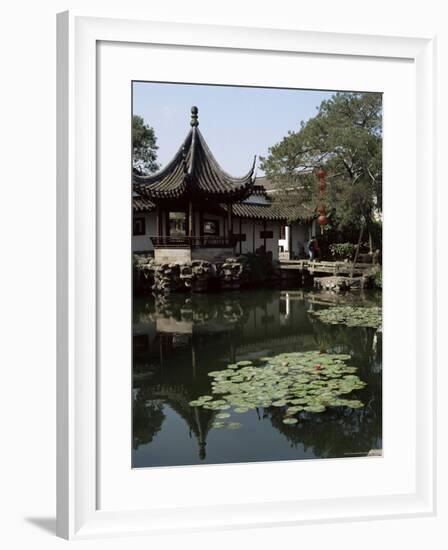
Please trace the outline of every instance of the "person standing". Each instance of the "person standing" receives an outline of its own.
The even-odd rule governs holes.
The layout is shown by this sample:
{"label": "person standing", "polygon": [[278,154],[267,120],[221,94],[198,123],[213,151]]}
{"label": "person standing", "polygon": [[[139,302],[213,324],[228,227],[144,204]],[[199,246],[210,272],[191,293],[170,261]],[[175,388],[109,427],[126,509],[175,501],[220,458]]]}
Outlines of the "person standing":
{"label": "person standing", "polygon": [[312,236],[310,240],[309,240],[307,244],[309,257],[310,261],[314,261],[315,257],[315,236]]}

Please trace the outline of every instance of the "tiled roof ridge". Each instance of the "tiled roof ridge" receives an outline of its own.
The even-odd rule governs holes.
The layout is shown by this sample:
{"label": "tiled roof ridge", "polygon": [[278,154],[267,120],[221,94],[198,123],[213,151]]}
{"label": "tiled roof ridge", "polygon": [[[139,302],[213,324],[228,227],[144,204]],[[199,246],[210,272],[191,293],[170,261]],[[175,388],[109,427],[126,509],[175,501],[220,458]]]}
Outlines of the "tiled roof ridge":
{"label": "tiled roof ridge", "polygon": [[148,175],[133,174],[134,184],[145,184],[147,185],[152,183],[167,173],[175,166],[178,161],[180,156],[183,160],[185,157],[185,151],[188,145],[192,138],[192,130],[190,130],[187,135],[183,142],[177,151],[168,163],[157,171]]}
{"label": "tiled roof ridge", "polygon": [[209,148],[207,142],[198,128],[197,107],[192,107],[192,115],[191,128],[181,146],[168,164],[157,172],[148,176],[141,176],[135,173],[133,177],[136,191],[150,198],[180,198],[184,195],[203,197],[219,196],[228,200],[239,200],[249,195],[255,180],[254,176],[256,155],[249,171],[241,177],[233,177],[221,167]]}
{"label": "tiled roof ridge", "polygon": [[223,169],[216,159],[209,147],[204,137],[201,132],[197,129],[200,144],[207,156],[214,169],[222,174],[230,180],[234,182],[239,181],[243,182],[250,178],[253,185],[256,179],[252,177],[254,175],[255,169],[256,160],[257,156],[254,155],[252,166],[246,174],[240,177],[236,177],[231,175]]}

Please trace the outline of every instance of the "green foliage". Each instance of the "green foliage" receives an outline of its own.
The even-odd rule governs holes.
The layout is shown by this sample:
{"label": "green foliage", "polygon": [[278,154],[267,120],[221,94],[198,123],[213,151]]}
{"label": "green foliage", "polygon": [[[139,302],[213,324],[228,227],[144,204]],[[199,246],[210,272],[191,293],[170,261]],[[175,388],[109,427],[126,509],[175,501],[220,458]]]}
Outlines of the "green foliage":
{"label": "green foliage", "polygon": [[138,398],[134,404],[133,427],[133,448],[136,449],[141,445],[150,443],[161,429],[163,423],[165,419],[165,415],[163,411],[163,405],[158,403],[146,402]]}
{"label": "green foliage", "polygon": [[252,285],[256,285],[265,282],[275,275],[275,269],[273,263],[270,257],[266,254],[246,253],[239,258],[244,262],[245,266],[244,270],[245,276],[245,283]]}
{"label": "green foliage", "polygon": [[157,140],[153,128],[146,124],[141,116],[134,115],[132,119],[132,140],[133,162],[133,168],[138,172],[142,174],[148,174],[156,171],[160,168],[157,162],[157,149],[158,151]]}
{"label": "green foliage", "polygon": [[381,289],[382,289],[382,271],[378,271],[375,276],[375,278],[374,283],[376,288]]}
{"label": "green foliage", "polygon": [[336,259],[353,259],[356,249],[356,245],[349,243],[338,243],[329,245],[329,247],[332,257]]}
{"label": "green foliage", "polygon": [[324,201],[331,228],[343,231],[359,227],[361,216],[366,218],[368,226],[382,209],[382,96],[378,93],[337,93],[320,105],[317,115],[301,125],[297,131],[290,131],[284,139],[270,148],[268,158],[262,158],[262,167],[270,179],[276,183],[279,190],[277,200],[303,203],[315,212],[320,201],[317,180],[315,173],[316,169],[321,166],[327,171],[327,188]]}
{"label": "green foliage", "polygon": [[367,228],[370,235],[372,239],[372,244],[375,251],[377,249],[382,250],[382,222],[374,220],[369,223]]}

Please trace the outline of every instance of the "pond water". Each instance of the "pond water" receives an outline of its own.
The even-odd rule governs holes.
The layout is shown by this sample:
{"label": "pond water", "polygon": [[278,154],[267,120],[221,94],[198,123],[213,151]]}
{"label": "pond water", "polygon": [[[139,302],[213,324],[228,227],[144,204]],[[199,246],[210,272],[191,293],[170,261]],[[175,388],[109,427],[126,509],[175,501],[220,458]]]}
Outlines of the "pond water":
{"label": "pond water", "polygon": [[[143,467],[362,456],[371,450],[382,448],[382,335],[373,328],[325,324],[312,315],[313,311],[349,301],[365,305],[380,305],[380,295],[368,294],[346,298],[309,291],[254,290],[200,295],[175,294],[166,298],[149,296],[134,299],[133,340],[133,437],[132,464],[134,468]],[[239,429],[215,428],[218,411],[188,405],[202,395],[211,395],[212,378],[207,373],[222,370],[239,361],[251,361],[288,352],[316,351],[349,354],[352,358],[346,363],[357,368],[356,374],[366,385],[344,397],[360,400],[365,405],[360,408],[333,406],[320,413],[303,411],[296,414],[297,424],[284,424],[282,407],[260,407],[239,413],[229,410],[232,420],[237,420]]]}

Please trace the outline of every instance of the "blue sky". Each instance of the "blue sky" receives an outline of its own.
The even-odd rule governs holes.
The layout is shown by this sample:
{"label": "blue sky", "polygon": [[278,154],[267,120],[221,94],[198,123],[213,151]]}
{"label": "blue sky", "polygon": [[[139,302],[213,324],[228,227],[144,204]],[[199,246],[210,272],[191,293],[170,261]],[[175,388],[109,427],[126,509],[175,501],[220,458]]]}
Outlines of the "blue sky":
{"label": "blue sky", "polygon": [[[306,90],[294,90],[183,84],[166,84],[143,82],[133,82],[133,113],[142,116],[147,123],[154,128],[159,148],[158,159],[162,166],[168,162],[178,149],[190,128],[190,111],[192,104],[199,108],[199,127],[214,155],[224,170],[235,176],[240,176],[248,171],[255,156],[267,156],[268,148],[281,140],[287,133],[298,129],[301,120],[306,121],[317,113],[317,109],[322,101],[332,96],[334,92]],[[263,175],[262,171],[258,169],[257,175]]]}

